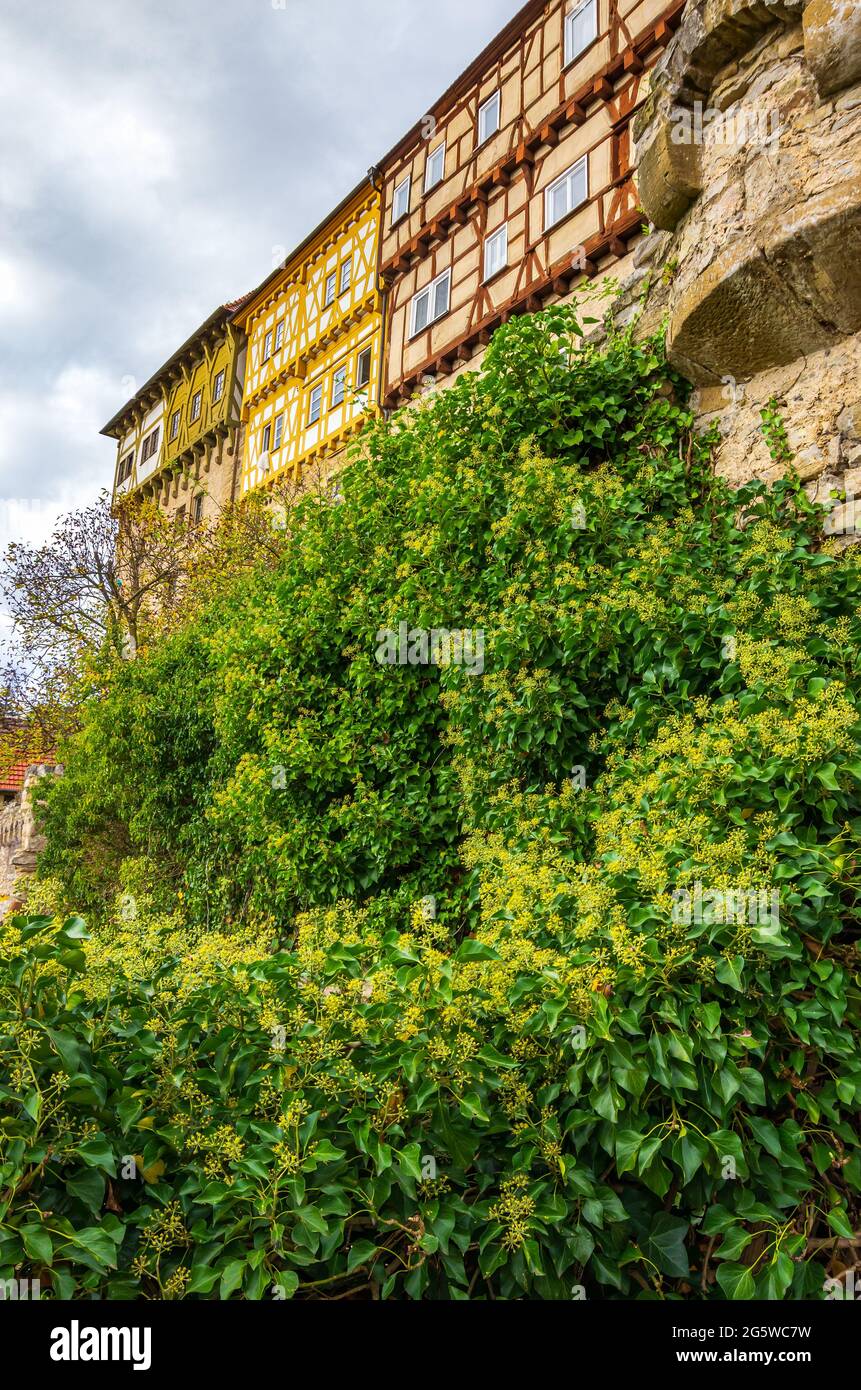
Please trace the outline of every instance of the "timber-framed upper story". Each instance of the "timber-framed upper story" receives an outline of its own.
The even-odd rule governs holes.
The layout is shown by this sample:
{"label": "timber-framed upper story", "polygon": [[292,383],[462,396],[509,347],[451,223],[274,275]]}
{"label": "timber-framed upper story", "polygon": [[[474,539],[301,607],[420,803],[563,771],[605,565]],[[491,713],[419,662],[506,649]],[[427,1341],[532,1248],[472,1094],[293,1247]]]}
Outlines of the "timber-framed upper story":
{"label": "timber-framed upper story", "polygon": [[240,494],[288,476],[297,480],[303,467],[340,453],[378,403],[382,340],[382,303],[378,274],[379,193],[369,178],[361,183],[240,307],[235,320],[248,339],[242,410],[244,437]]}
{"label": "timber-framed upper story", "polygon": [[645,95],[644,77],[681,20],[684,0],[531,0],[381,163],[382,213],[380,271],[388,289],[387,344],[383,402],[392,407],[409,398],[424,379],[446,377],[484,345],[495,328],[514,313],[538,308],[550,298],[565,298],[574,283],[622,258],[643,224],[633,176],[630,124]]}
{"label": "timber-framed upper story", "polygon": [[259,287],[244,299],[219,308],[102,430],[119,441],[115,496],[136,491],[195,521],[239,496],[283,478],[298,481],[306,467],[338,457],[369,415],[407,402],[424,384],[448,381],[484,349],[495,329],[513,315],[566,299],[581,280],[614,268],[620,273],[644,222],[636,187],[631,124],[647,95],[649,71],[682,19],[686,0],[529,0],[424,116]]}
{"label": "timber-framed upper story", "polygon": [[[245,348],[244,336],[232,317],[242,300],[219,306],[111,419],[100,432],[117,440],[117,461],[114,488],[115,501],[132,492],[153,497],[173,511],[187,507],[189,521],[202,520],[212,494],[211,475],[233,470],[225,456],[233,454],[240,420]],[[218,476],[216,500],[219,506],[231,501],[232,485]],[[179,495],[189,494],[189,506]]]}

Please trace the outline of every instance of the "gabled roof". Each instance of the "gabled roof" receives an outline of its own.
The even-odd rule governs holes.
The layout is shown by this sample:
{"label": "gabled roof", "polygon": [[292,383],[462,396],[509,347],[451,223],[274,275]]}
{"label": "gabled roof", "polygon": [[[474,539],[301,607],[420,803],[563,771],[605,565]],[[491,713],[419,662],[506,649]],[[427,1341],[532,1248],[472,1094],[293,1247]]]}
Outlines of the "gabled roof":
{"label": "gabled roof", "polygon": [[238,303],[233,317],[244,328],[251,308],[250,300],[255,304],[275,282],[285,275],[296,262],[300,261],[310,248],[325,232],[331,223],[335,223],[341,218],[351,203],[357,200],[363,190],[371,188],[370,175],[371,172],[354,188],[343,199],[269,275],[250,293],[246,295]]}
{"label": "gabled roof", "polygon": [[238,299],[218,306],[184,343],[166,360],[133,397],[128,400],[100,431],[103,436],[116,437],[118,428],[137,403],[145,399],[166,373],[172,369],[194,346],[197,341],[211,328],[218,324],[221,320],[231,318],[236,311],[251,295],[246,295]]}
{"label": "gabled roof", "polygon": [[416,122],[412,128],[405,134],[379,162],[379,168],[384,169],[404,154],[424,136],[428,116],[442,117],[458,98],[478,81],[486,70],[520,37],[522,32],[534,18],[540,16],[546,7],[548,0],[527,0],[503,29],[499,31],[481,52]]}

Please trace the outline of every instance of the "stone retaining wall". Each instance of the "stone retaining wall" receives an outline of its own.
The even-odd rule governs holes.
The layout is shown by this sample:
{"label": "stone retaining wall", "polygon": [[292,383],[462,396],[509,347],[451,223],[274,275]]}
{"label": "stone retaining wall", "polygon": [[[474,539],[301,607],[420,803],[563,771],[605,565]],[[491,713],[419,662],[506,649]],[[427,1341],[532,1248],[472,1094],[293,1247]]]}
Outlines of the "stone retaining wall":
{"label": "stone retaining wall", "polygon": [[703,424],[716,420],[722,433],[717,469],[735,483],[778,473],[763,436],[761,410],[776,398],[799,469],[811,492],[823,499],[836,488],[847,491],[847,506],[834,529],[853,531],[856,492],[861,498],[861,3],[843,0],[691,0],[681,27],[652,75],[649,97],[635,124],[639,198],[655,232],[640,245],[620,306],[623,321],[648,296],[641,328],[648,331],[667,316],[669,360],[697,386],[693,403]]}

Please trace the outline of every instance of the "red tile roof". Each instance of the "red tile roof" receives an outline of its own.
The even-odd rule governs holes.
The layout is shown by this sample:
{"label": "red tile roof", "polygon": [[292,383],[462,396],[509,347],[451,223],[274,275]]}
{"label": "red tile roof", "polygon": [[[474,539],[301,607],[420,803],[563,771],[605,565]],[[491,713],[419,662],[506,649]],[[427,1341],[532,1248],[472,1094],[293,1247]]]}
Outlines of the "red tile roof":
{"label": "red tile roof", "polygon": [[0,761],[0,792],[19,791],[23,788],[26,769],[30,764],[29,760],[15,763],[10,766],[4,766]]}
{"label": "red tile roof", "polygon": [[29,766],[51,761],[49,756],[39,751],[40,743],[32,734],[29,740],[26,735],[26,724],[18,718],[0,718],[0,792],[19,792],[23,788],[26,771]]}

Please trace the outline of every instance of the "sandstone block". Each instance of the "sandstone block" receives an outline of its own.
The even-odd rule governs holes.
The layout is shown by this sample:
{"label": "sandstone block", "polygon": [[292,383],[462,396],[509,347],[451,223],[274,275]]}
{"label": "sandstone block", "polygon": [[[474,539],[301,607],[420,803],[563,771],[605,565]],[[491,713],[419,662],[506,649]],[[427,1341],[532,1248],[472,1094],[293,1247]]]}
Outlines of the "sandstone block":
{"label": "sandstone block", "polygon": [[828,96],[844,89],[861,79],[861,8],[856,0],[810,0],[803,14],[805,57],[814,75],[820,95]]}
{"label": "sandstone block", "polygon": [[700,147],[693,143],[682,143],[677,138],[682,128],[676,119],[662,113],[656,119],[648,134],[637,142],[638,158],[637,184],[641,204],[650,220],[656,227],[666,231],[672,231],[701,192]]}
{"label": "sandstone block", "polygon": [[861,399],[847,406],[838,417],[837,427],[841,435],[852,440],[861,440]]}

